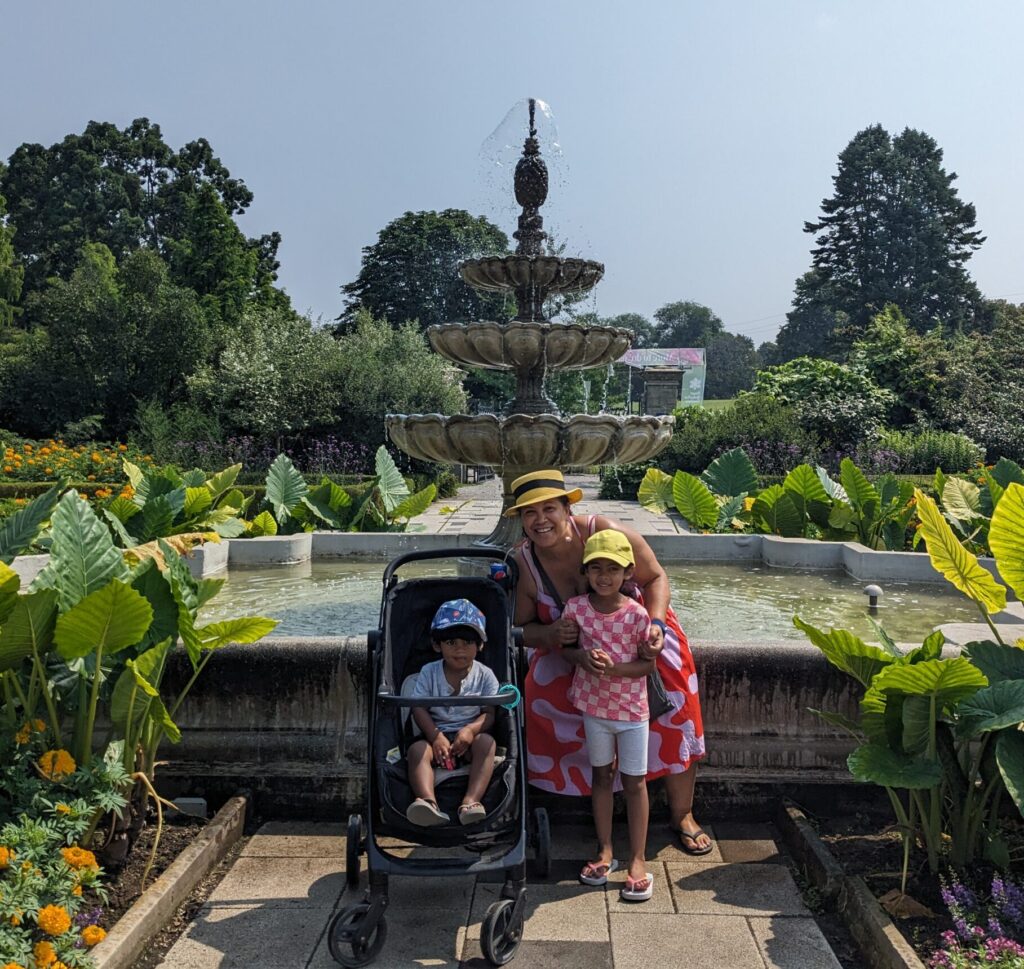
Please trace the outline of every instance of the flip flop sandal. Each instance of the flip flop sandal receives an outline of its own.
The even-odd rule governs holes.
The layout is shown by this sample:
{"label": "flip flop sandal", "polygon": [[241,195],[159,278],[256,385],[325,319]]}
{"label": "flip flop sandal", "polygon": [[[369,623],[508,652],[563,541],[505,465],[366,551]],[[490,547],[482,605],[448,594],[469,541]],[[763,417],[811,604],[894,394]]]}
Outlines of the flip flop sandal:
{"label": "flip flop sandal", "polygon": [[604,886],[608,880],[608,875],[619,869],[619,862],[614,858],[608,863],[587,863],[579,874],[579,881],[583,884],[596,887]]}
{"label": "flip flop sandal", "polygon": [[460,805],[458,809],[458,817],[461,825],[469,825],[481,821],[486,818],[486,810],[480,802],[471,802]]}
{"label": "flip flop sandal", "polygon": [[651,899],[653,892],[653,875],[649,873],[645,873],[644,879],[635,880],[627,877],[624,887],[620,891],[620,897],[623,901],[634,902],[643,902]]}
{"label": "flip flop sandal", "polygon": [[[677,831],[681,841],[681,849],[686,853],[692,856],[702,856],[710,853],[713,849],[713,842],[704,847],[696,847],[698,838],[702,835],[707,835],[702,829],[698,828],[694,832]],[[687,841],[692,842],[695,847],[688,847]]]}
{"label": "flip flop sandal", "polygon": [[451,818],[439,809],[436,803],[422,798],[417,798],[409,807],[406,812],[406,817],[410,822],[419,826],[428,827],[435,826],[449,822]]}

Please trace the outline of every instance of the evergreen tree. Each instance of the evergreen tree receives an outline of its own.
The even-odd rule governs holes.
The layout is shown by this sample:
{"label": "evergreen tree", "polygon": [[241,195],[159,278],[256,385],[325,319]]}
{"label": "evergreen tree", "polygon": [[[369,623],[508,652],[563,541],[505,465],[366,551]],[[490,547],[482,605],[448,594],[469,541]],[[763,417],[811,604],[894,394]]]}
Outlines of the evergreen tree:
{"label": "evergreen tree", "polygon": [[9,225],[5,217],[6,205],[4,197],[0,194],[0,326],[7,326],[12,323],[15,312],[15,306],[21,295],[24,269],[16,262],[12,239],[15,231],[13,226]]}
{"label": "evergreen tree", "polygon": [[980,293],[966,271],[965,263],[985,239],[975,228],[975,207],[960,200],[953,184],[957,176],[942,167],[942,151],[929,135],[909,128],[893,139],[881,125],[873,125],[858,133],[840,155],[833,197],[823,200],[821,218],[805,224],[805,231],[816,235],[812,264],[824,293],[815,301],[837,313],[846,313],[854,339],[888,302],[900,306],[915,331],[923,333],[940,324],[951,330],[971,330],[981,303]]}
{"label": "evergreen tree", "polygon": [[824,280],[817,270],[812,270],[797,280],[793,305],[776,337],[776,358],[769,363],[783,363],[802,356],[841,359],[843,355],[843,341],[847,320],[845,312],[834,308],[837,303],[837,296],[832,286]]}

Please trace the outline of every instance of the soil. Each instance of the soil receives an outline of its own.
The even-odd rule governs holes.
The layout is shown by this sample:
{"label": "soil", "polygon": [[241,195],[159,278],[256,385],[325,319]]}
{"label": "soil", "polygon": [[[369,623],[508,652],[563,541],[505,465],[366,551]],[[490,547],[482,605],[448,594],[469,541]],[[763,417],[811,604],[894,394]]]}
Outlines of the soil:
{"label": "soil", "polygon": [[[98,924],[109,930],[140,896],[144,887],[149,888],[160,874],[191,844],[208,823],[206,819],[180,816],[165,821],[153,866],[143,887],[142,879],[155,836],[155,825],[148,826],[134,846],[124,867],[106,885],[109,894],[106,904],[94,899],[87,900],[86,909],[102,904],[103,912]],[[232,847],[218,866],[201,881],[165,927],[149,944],[145,955],[136,960],[133,969],[155,969],[177,939],[183,932],[237,857],[247,839],[243,837]]]}

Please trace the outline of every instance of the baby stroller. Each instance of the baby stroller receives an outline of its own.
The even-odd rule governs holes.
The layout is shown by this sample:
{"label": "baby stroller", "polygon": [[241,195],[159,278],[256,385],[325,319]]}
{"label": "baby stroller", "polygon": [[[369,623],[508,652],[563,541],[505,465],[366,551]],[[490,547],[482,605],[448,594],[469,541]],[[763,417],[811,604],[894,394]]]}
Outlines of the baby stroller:
{"label": "baby stroller", "polygon": [[[368,633],[368,704],[367,801],[365,815],[353,814],[348,821],[346,877],[350,889],[359,887],[360,857],[365,851],[370,885],[362,901],[344,907],[331,922],[327,938],[332,957],[345,967],[367,966],[381,951],[387,935],[388,875],[393,874],[433,877],[502,871],[505,879],[499,899],[489,907],[481,927],[481,949],[491,965],[499,966],[511,961],[520,945],[525,914],[527,844],[535,845],[537,874],[546,878],[550,869],[550,832],[546,810],[528,811],[524,709],[519,701],[525,678],[525,658],[521,631],[512,627],[512,607],[517,576],[516,564],[481,548],[459,548],[407,553],[392,560],[385,569],[379,628]],[[428,638],[431,619],[442,601],[466,597],[486,615],[487,639],[480,660],[492,669],[503,689],[497,696],[418,698],[415,705],[469,705],[495,708],[493,733],[502,761],[497,764],[482,802],[487,812],[483,820],[464,826],[455,818],[467,779],[458,773],[437,783],[436,800],[453,822],[432,827],[413,825],[405,816],[413,796],[408,780],[405,755],[413,738],[410,691],[416,673],[436,656]],[[414,561],[479,558],[502,563],[503,574],[493,577],[445,576],[397,580],[397,569]],[[380,838],[396,838],[428,847],[463,847],[465,857],[400,857],[379,843]]]}

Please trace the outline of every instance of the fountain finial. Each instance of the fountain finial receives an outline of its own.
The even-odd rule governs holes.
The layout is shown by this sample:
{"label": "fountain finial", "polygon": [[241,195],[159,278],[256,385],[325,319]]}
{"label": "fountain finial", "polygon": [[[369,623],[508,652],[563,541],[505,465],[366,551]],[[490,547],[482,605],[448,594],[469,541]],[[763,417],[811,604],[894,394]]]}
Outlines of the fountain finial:
{"label": "fountain finial", "polygon": [[548,188],[548,172],[546,164],[541,157],[535,122],[536,101],[532,97],[529,101],[529,123],[528,136],[524,143],[523,154],[516,166],[514,177],[515,198],[523,208],[514,237],[518,240],[517,254],[529,256],[541,255],[543,241],[547,235],[542,231],[543,221],[538,209],[546,200]]}

